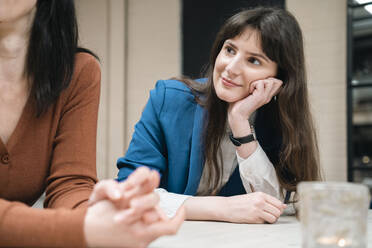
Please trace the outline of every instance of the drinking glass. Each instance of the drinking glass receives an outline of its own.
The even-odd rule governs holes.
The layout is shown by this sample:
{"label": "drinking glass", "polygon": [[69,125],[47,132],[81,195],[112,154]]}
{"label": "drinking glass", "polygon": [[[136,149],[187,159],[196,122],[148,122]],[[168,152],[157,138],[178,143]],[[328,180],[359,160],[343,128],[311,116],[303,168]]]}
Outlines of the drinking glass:
{"label": "drinking glass", "polygon": [[369,191],[367,187],[361,184],[341,182],[303,182],[298,185],[300,219],[302,232],[302,248],[337,248],[341,247],[354,248],[367,248],[366,240],[367,226],[368,209],[370,198]]}

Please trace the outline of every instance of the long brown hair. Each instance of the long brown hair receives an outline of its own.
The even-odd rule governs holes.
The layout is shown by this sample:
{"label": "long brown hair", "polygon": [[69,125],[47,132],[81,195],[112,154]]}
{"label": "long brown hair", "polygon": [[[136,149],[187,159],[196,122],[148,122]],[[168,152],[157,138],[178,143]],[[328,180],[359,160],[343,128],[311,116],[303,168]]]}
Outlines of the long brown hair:
{"label": "long brown hair", "polygon": [[257,8],[239,12],[227,20],[218,33],[210,54],[209,66],[206,75],[207,81],[204,85],[190,79],[184,78],[179,79],[190,87],[194,94],[198,103],[206,109],[205,123],[203,136],[208,183],[208,189],[200,194],[207,195],[216,195],[221,186],[222,176],[222,168],[218,161],[219,149],[223,135],[225,134],[228,103],[219,99],[216,94],[213,82],[213,71],[216,59],[226,40],[241,35],[248,27],[257,31],[260,36],[261,45],[264,53],[278,65],[278,73],[276,77],[283,81],[283,86],[276,99],[258,109],[254,124],[258,141],[274,165],[281,188],[290,191],[296,191],[297,184],[301,181],[319,180],[321,178],[319,164],[319,155],[316,134],[309,105],[303,46],[303,40],[301,30],[298,23],[292,14],[285,10],[273,8]]}

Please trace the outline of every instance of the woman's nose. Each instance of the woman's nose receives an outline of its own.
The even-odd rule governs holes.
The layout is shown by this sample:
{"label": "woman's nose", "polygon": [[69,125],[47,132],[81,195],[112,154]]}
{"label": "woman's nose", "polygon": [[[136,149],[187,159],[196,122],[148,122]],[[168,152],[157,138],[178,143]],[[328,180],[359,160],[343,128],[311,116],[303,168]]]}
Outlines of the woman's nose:
{"label": "woman's nose", "polygon": [[237,56],[233,58],[228,62],[228,63],[225,69],[226,69],[227,73],[231,76],[235,76],[239,75],[239,74],[241,70],[240,60]]}

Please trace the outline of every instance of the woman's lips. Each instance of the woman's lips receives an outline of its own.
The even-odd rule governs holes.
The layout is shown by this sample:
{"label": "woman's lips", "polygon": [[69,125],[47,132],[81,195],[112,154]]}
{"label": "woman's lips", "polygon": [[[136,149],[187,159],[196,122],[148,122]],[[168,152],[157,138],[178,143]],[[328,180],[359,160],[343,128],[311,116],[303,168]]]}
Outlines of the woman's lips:
{"label": "woman's lips", "polygon": [[239,85],[223,77],[221,77],[223,85],[227,87],[241,87],[241,85]]}

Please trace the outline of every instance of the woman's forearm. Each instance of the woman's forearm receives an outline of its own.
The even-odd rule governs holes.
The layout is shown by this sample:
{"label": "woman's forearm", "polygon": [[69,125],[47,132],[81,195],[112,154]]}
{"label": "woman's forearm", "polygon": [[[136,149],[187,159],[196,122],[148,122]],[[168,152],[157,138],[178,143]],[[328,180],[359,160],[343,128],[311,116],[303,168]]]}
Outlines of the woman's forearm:
{"label": "woman's forearm", "polygon": [[195,196],[187,199],[184,204],[186,212],[186,220],[206,220],[225,221],[229,221],[226,213],[230,212],[226,210],[228,206],[227,197],[211,196]]}
{"label": "woman's forearm", "polygon": [[[252,130],[250,124],[247,119],[248,118],[235,118],[230,115],[229,122],[230,127],[232,131],[234,137],[244,137],[250,134],[252,134]],[[241,145],[241,146],[236,147],[239,156],[245,159],[252,155],[257,148],[257,143],[258,142],[255,141],[247,143]]]}
{"label": "woman's forearm", "polygon": [[191,197],[186,200],[184,204],[186,212],[186,220],[206,220],[221,221],[237,223],[262,223],[266,222],[271,223],[275,223],[286,207],[281,201],[267,194],[260,192],[256,192],[252,193],[225,197],[214,196],[202,197]]}

